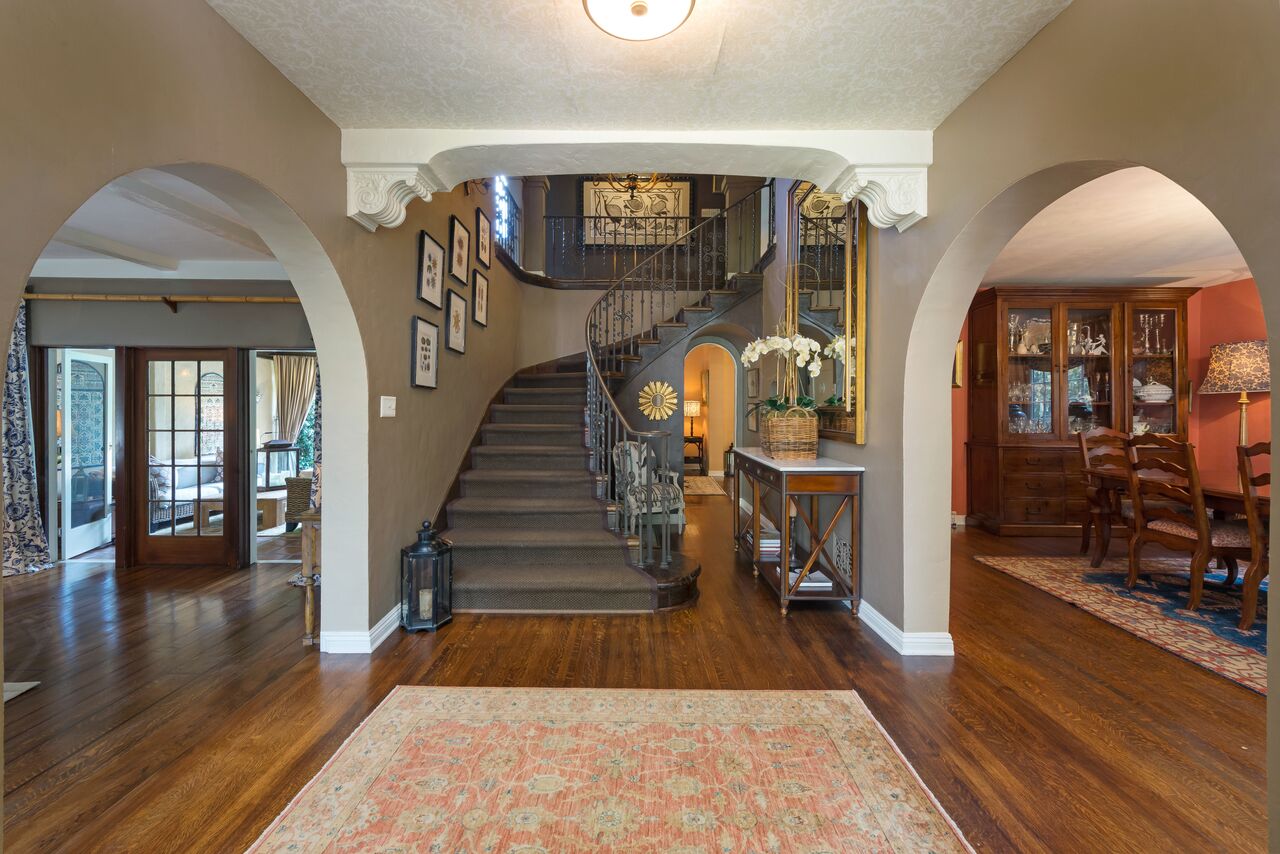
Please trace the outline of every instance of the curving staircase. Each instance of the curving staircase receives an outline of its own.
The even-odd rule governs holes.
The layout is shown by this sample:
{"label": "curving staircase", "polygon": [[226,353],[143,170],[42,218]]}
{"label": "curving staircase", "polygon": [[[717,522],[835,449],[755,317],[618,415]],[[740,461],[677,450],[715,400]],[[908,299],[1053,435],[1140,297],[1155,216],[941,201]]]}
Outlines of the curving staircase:
{"label": "curving staircase", "polygon": [[[760,290],[762,276],[749,270],[760,261],[758,245],[747,237],[760,234],[761,191],[714,216],[703,220],[655,251],[603,293],[588,315],[585,354],[517,374],[492,404],[459,478],[458,496],[446,504],[447,537],[454,545],[454,610],[505,613],[616,613],[649,612],[687,606],[696,601],[699,567],[673,547],[678,534],[662,504],[678,486],[664,482],[659,472],[670,467],[671,432],[637,430],[619,406],[613,394],[630,378],[639,378],[655,358]],[[623,442],[644,450],[641,465],[614,471],[615,450]]]}

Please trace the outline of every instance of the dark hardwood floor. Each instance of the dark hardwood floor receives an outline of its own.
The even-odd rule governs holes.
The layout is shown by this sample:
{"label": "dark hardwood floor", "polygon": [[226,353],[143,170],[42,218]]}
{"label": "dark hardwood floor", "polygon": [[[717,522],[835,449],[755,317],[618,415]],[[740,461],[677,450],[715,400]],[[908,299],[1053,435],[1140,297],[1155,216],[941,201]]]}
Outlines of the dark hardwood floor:
{"label": "dark hardwood floor", "polygon": [[956,659],[903,660],[837,606],[797,607],[787,619],[729,548],[729,501],[720,497],[692,497],[686,547],[703,561],[702,598],[693,609],[655,617],[504,617],[460,615],[438,635],[395,635],[370,657],[320,655],[302,646],[301,592],[283,584],[296,567],[267,563],[246,571],[140,569],[117,573],[107,564],[85,564],[4,580],[6,679],[43,683],[5,706],[4,842],[8,851],[243,851],[395,684],[683,688],[857,689],[977,849],[999,851],[1259,851],[1265,848],[1264,699],[971,559],[976,554],[1073,551],[1073,540],[1002,540],[975,532],[955,535],[952,601]]}

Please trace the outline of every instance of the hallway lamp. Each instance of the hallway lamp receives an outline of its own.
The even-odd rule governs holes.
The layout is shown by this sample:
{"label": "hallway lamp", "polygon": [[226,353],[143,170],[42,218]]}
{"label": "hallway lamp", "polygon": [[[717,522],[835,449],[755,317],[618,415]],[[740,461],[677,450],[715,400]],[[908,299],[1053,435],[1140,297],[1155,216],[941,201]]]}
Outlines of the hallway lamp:
{"label": "hallway lamp", "polygon": [[1248,392],[1270,392],[1270,373],[1268,344],[1266,340],[1246,341],[1211,345],[1208,372],[1199,390],[1199,394],[1239,394],[1239,426],[1238,445],[1247,445],[1247,410],[1249,403]]}
{"label": "hallway lamp", "polygon": [[701,403],[697,400],[686,400],[683,405],[684,414],[689,420],[689,428],[688,435],[693,436],[693,419],[701,415]]}

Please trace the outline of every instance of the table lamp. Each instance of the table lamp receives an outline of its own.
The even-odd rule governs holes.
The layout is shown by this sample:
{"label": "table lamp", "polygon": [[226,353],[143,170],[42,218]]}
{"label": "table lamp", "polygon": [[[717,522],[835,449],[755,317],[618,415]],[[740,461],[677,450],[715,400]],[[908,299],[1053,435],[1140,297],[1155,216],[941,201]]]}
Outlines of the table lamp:
{"label": "table lamp", "polygon": [[693,436],[693,419],[701,415],[701,402],[697,400],[686,400],[683,405],[684,414],[689,420],[689,435]]}
{"label": "table lamp", "polygon": [[1265,339],[1211,345],[1208,373],[1199,389],[1200,394],[1239,393],[1239,446],[1247,445],[1247,410],[1249,403],[1248,392],[1270,392],[1270,373],[1268,344]]}

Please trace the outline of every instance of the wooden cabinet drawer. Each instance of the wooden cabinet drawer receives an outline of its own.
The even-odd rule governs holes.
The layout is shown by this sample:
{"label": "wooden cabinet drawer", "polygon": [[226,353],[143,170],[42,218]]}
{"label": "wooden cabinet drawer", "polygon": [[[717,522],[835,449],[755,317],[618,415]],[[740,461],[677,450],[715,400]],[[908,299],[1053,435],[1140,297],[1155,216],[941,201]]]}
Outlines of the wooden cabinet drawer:
{"label": "wooden cabinet drawer", "polygon": [[1085,486],[1083,479],[1079,472],[1074,473],[1068,473],[1065,477],[1065,485],[1064,494],[1069,499],[1083,499],[1086,497]]}
{"label": "wooden cabinet drawer", "polygon": [[1004,493],[1007,498],[1063,498],[1065,490],[1064,475],[1051,473],[1018,473],[1006,475],[1004,479]]}
{"label": "wooden cabinet drawer", "polygon": [[1079,522],[1090,516],[1090,507],[1089,502],[1085,499],[1078,499],[1068,498],[1065,503],[1066,522],[1073,523]]}
{"label": "wooden cabinet drawer", "polygon": [[1027,449],[1006,449],[1003,454],[1005,470],[1012,472],[1057,472],[1063,472],[1064,453],[1060,451]]}
{"label": "wooden cabinet drawer", "polygon": [[1061,524],[1065,523],[1065,500],[1060,498],[1029,499],[1005,499],[1004,504],[1004,521],[1011,523],[1028,523]]}

